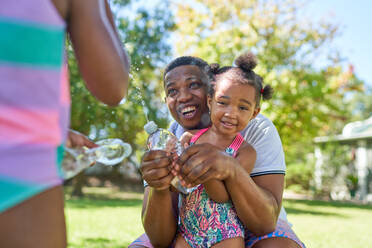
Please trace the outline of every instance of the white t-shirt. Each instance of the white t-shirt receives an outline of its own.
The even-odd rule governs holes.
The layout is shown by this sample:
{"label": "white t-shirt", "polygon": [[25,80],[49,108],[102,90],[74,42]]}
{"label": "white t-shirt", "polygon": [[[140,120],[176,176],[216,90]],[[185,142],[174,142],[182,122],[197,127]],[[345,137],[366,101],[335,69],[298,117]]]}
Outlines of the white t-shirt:
{"label": "white t-shirt", "polygon": [[[268,118],[261,114],[258,114],[255,118],[250,121],[245,129],[241,133],[245,140],[255,148],[257,156],[255,165],[251,173],[251,177],[270,174],[285,174],[286,167],[285,162],[283,149],[280,137],[275,126]],[[185,131],[183,127],[176,122],[173,122],[170,127],[169,130],[179,138]],[[284,208],[282,206],[279,218],[288,222]]]}

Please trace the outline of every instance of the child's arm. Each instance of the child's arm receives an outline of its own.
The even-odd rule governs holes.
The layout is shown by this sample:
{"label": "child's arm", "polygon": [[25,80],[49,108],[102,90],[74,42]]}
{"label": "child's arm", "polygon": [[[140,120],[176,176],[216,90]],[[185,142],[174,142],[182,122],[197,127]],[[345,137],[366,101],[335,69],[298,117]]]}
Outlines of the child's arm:
{"label": "child's arm", "polygon": [[[121,42],[116,29],[110,7],[107,0],[96,0],[94,1],[69,1],[69,8],[67,22],[67,27],[72,43],[79,66],[80,71],[88,89],[96,98],[106,104],[114,106],[118,104],[127,93],[129,82],[129,58],[124,47]],[[55,3],[64,1],[54,0]]]}
{"label": "child's arm", "polygon": [[256,150],[248,143],[244,141],[240,148],[236,157],[240,164],[245,170],[248,174],[250,174],[255,165],[257,154],[256,155]]}
{"label": "child's arm", "polygon": [[[210,180],[204,184],[205,189],[209,197],[216,202],[222,203],[227,202],[230,198],[223,181],[216,180],[212,179],[214,180]],[[239,149],[237,154],[236,159],[238,159],[243,168],[249,173],[251,172],[254,166],[256,159],[256,152],[254,148],[249,144],[247,142],[243,142],[243,143]]]}
{"label": "child's arm", "polygon": [[227,191],[223,181],[213,179],[204,183],[204,185],[206,192],[211,199],[216,202],[220,203],[224,203],[229,201],[230,197]]}

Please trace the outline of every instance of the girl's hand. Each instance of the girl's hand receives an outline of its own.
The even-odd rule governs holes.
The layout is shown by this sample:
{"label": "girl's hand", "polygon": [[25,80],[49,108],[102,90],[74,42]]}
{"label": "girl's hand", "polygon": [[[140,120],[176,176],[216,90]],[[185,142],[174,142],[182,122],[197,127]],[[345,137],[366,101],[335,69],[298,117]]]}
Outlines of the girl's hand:
{"label": "girl's hand", "polygon": [[182,136],[180,138],[180,142],[183,147],[184,148],[185,148],[189,147],[190,141],[194,134],[191,132],[186,132],[188,131],[184,132]]}
{"label": "girl's hand", "polygon": [[237,166],[240,166],[238,161],[216,147],[210,144],[205,143],[203,144],[197,144],[190,147],[185,150],[174,165],[174,169],[184,186],[191,187],[201,184],[211,179],[224,180],[235,177],[236,170]]}
{"label": "girl's hand", "polygon": [[77,147],[85,147],[90,148],[99,147],[95,143],[90,140],[84,135],[76,131],[70,129],[68,132],[66,143],[65,145],[70,148]]}

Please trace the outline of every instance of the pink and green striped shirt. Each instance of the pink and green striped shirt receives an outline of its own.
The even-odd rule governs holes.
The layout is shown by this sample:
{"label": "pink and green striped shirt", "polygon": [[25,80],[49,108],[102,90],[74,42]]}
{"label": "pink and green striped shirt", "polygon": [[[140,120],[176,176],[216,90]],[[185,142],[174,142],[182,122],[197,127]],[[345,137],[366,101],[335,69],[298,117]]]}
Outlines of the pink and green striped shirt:
{"label": "pink and green striped shirt", "polygon": [[61,184],[59,167],[62,155],[62,145],[66,136],[69,119],[69,110],[70,102],[66,63],[64,59],[65,23],[49,0],[0,0],[0,7],[0,162],[0,212],[5,210],[34,195],[53,186]]}

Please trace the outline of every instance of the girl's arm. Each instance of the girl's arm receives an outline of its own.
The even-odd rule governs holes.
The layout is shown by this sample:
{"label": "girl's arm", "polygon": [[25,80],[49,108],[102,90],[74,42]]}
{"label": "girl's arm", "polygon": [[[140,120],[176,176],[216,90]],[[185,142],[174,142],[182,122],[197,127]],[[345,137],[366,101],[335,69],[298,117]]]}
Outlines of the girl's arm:
{"label": "girl's arm", "polygon": [[[107,0],[81,1],[75,1],[71,0],[66,18],[68,30],[79,66],[80,71],[90,92],[99,100],[109,105],[117,105],[126,94],[129,82],[129,58],[119,38]],[[54,0],[55,3],[60,1]]]}
{"label": "girl's arm", "polygon": [[223,181],[218,180],[214,179],[211,179],[203,184],[205,188],[206,192],[210,198],[214,201],[219,203],[223,203],[228,202],[230,198]]}
{"label": "girl's arm", "polygon": [[[222,203],[227,202],[230,198],[229,194],[225,186],[224,182],[219,180],[213,179],[210,180],[204,183],[204,186],[207,193],[210,198],[216,202]],[[248,174],[253,170],[254,164],[256,160],[256,152],[253,147],[246,142],[244,141],[241,147],[239,148],[238,153],[236,157],[240,162],[242,166]]]}

